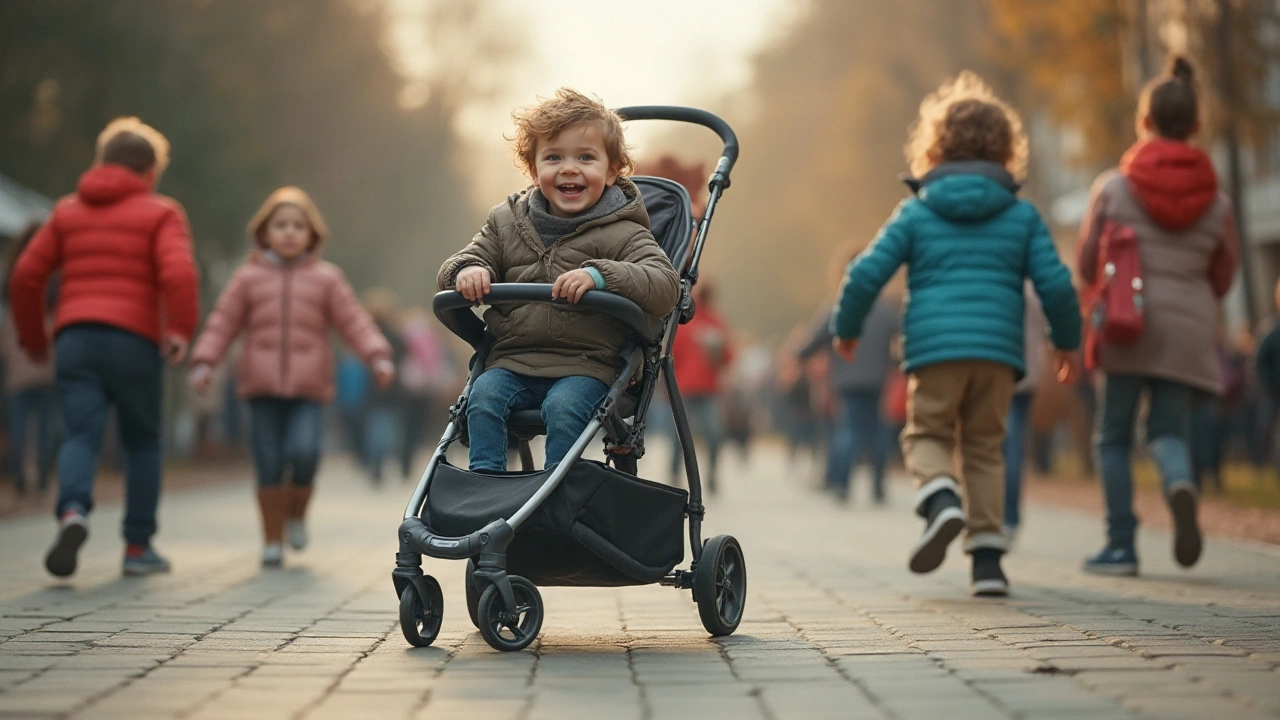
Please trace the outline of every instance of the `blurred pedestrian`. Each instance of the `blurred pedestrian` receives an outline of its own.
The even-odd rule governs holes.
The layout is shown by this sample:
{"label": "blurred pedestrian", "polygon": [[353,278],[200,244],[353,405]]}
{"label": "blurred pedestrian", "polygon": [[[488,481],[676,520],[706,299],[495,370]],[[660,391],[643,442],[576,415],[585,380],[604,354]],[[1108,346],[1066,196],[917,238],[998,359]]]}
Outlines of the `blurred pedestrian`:
{"label": "blurred pedestrian", "polygon": [[1015,385],[1002,452],[1005,466],[1004,531],[1011,544],[1020,525],[1021,490],[1025,465],[1032,404],[1044,375],[1047,323],[1039,302],[1031,288],[1026,288],[1024,295],[1026,308],[1024,326],[1025,376]]}
{"label": "blurred pedestrian", "polygon": [[[891,345],[899,331],[898,308],[882,299],[874,302],[865,321],[857,355],[849,362],[837,356],[832,359],[829,381],[838,406],[830,437],[823,487],[843,502],[847,500],[850,489],[850,479],[856,464],[864,460],[871,466],[874,502],[881,505],[885,499],[884,485],[887,450],[885,439],[887,431],[881,417],[884,385],[894,366]],[[800,357],[806,360],[821,352],[830,352],[834,337],[830,328],[831,312],[827,311],[821,318],[808,342],[800,351]]]}
{"label": "blurred pedestrian", "polygon": [[[3,360],[7,415],[10,433],[10,459],[17,493],[23,496],[32,484],[42,494],[46,492],[58,447],[59,426],[54,385],[54,367],[52,361],[37,362],[28,357],[19,344],[12,311],[6,302],[3,324],[0,328],[0,356]],[[10,240],[5,252],[7,273],[3,295],[8,298],[12,272],[18,258],[29,244],[41,226],[33,222]],[[33,422],[35,427],[36,468],[35,483],[27,483],[28,429]],[[57,295],[55,283],[51,281],[45,302],[46,325],[51,325]]]}
{"label": "blurred pedestrian", "polygon": [[[909,419],[902,440],[908,468],[917,485],[916,512],[927,520],[925,532],[912,551],[909,566],[913,572],[930,572],[942,564],[949,543],[968,527],[965,548],[972,556],[972,591],[978,595],[1005,595],[1009,585],[999,562],[1008,545],[1003,529],[1004,477],[1002,446],[1015,383],[1024,373],[1024,281],[1029,277],[1046,310],[1060,365],[1068,375],[1073,365],[1069,352],[1079,345],[1080,315],[1070,273],[1060,261],[1048,230],[1033,205],[1016,196],[1027,157],[1027,141],[1019,116],[972,73],[965,72],[924,100],[906,150],[915,179],[907,180],[916,197],[901,203],[868,250],[851,264],[832,323],[839,353],[852,360],[878,293],[904,263],[910,295],[904,325],[905,370],[910,376]],[[962,509],[955,469],[956,439],[959,443],[967,501]]]}
{"label": "blurred pedestrian", "polygon": [[338,357],[335,381],[335,400],[342,428],[346,449],[361,466],[366,464],[365,444],[364,440],[367,410],[373,379],[369,370],[360,358],[350,351],[343,350]]}
{"label": "blurred pedestrian", "polygon": [[[374,386],[369,395],[365,411],[365,423],[362,437],[364,444],[364,462],[375,485],[382,483],[385,461],[406,438],[402,424],[407,405],[401,378],[397,377],[390,384]],[[397,368],[403,365],[406,349],[399,325],[398,312],[398,300],[393,292],[384,288],[373,288],[365,293],[364,304],[379,331],[390,345],[392,360]]]}
{"label": "blurred pedestrian", "polygon": [[[676,336],[672,350],[676,377],[692,433],[706,442],[708,454],[706,481],[708,493],[716,493],[719,454],[725,435],[722,407],[723,377],[735,357],[729,326],[715,308],[715,286],[705,279],[694,290],[695,316]],[[680,472],[682,459],[680,444],[676,441],[671,464],[671,475],[674,481]]]}
{"label": "blurred pedestrian", "polygon": [[264,543],[261,559],[263,567],[279,567],[283,562],[283,539],[299,551],[308,544],[305,518],[321,453],[321,404],[333,398],[333,359],[327,332],[335,328],[372,368],[379,385],[388,386],[396,375],[389,346],[359,302],[341,270],[320,257],[329,230],[310,197],[297,187],[284,187],[272,193],[251,220],[247,229],[254,248],[223,290],[193,352],[190,382],[198,391],[207,393],[216,367],[240,332],[247,334],[237,368],[237,392],[249,401],[252,427],[252,450],[257,473],[257,498],[262,520]]}
{"label": "blurred pedestrian", "polygon": [[57,577],[69,576],[76,569],[78,551],[88,535],[87,514],[93,509],[92,487],[108,413],[114,405],[126,459],[125,575],[167,572],[171,564],[151,547],[162,475],[161,406],[164,361],[176,364],[184,359],[198,316],[198,279],[185,212],[177,202],[152,191],[168,163],[169,144],[162,134],[134,118],[121,118],[111,122],[98,137],[94,166],[81,176],[76,193],[60,200],[13,270],[10,291],[18,337],[32,359],[43,362],[50,354],[46,317],[46,287],[51,275],[61,269],[61,284],[55,317],[56,384],[66,436],[59,453],[58,537],[46,558],[46,568]]}
{"label": "blurred pedestrian", "polygon": [[[1092,284],[1087,362],[1104,373],[1096,445],[1107,511],[1107,544],[1084,562],[1087,572],[1111,575],[1137,574],[1131,458],[1138,412],[1144,394],[1148,402],[1145,442],[1161,476],[1163,490],[1174,518],[1174,556],[1179,565],[1190,568],[1201,555],[1202,541],[1197,518],[1198,493],[1192,475],[1188,444],[1191,413],[1197,395],[1222,391],[1221,371],[1214,348],[1219,302],[1232,285],[1238,252],[1233,213],[1228,199],[1219,192],[1211,158],[1188,142],[1200,127],[1198,92],[1189,61],[1175,55],[1164,74],[1150,82],[1142,92],[1137,117],[1138,142],[1122,157],[1119,169],[1098,177],[1081,230],[1079,270],[1085,282]],[[1120,325],[1138,306],[1140,324]]]}
{"label": "blurred pedestrian", "polygon": [[414,469],[413,462],[418,451],[431,429],[433,415],[444,416],[446,408],[460,390],[459,368],[436,328],[435,322],[428,312],[421,308],[409,308],[402,317],[402,331],[406,352],[401,368],[400,377],[404,393],[404,416],[402,420],[401,467],[403,479],[411,479]]}

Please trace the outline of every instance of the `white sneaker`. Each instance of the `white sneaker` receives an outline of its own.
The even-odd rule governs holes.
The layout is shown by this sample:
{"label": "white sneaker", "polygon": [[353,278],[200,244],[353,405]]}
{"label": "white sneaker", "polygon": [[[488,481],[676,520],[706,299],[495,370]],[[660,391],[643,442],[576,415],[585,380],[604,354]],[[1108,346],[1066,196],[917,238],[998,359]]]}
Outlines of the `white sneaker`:
{"label": "white sneaker", "polygon": [[281,543],[269,543],[264,546],[261,557],[261,563],[263,567],[274,568],[281,567],[283,562],[283,547]]}
{"label": "white sneaker", "polygon": [[286,524],[286,537],[290,546],[296,550],[302,550],[307,546],[308,538],[305,521],[301,519],[289,519]]}

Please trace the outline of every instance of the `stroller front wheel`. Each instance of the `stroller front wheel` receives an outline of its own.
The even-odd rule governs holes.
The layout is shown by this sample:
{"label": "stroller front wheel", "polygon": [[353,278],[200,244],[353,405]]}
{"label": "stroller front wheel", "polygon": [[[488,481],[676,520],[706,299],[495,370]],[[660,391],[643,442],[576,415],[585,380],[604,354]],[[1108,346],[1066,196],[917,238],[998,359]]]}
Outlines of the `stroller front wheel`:
{"label": "stroller front wheel", "polygon": [[713,636],[731,635],[737,628],[741,620],[745,605],[747,581],[745,562],[742,550],[737,540],[733,536],[721,535],[712,538],[705,543],[701,557],[694,571],[693,592],[704,628]]}
{"label": "stroller front wheel", "polygon": [[496,585],[489,585],[480,596],[477,609],[480,633],[486,642],[495,649],[502,651],[518,651],[528,646],[539,634],[543,620],[544,606],[539,592],[534,584],[521,576],[510,575],[510,580],[516,604],[514,609],[508,610]]}
{"label": "stroller front wheel", "polygon": [[442,622],[443,594],[437,581],[431,575],[425,575],[423,579],[429,597],[422,598],[413,584],[407,584],[401,592],[400,603],[400,623],[403,635],[410,644],[416,647],[427,647],[433,643],[440,631]]}

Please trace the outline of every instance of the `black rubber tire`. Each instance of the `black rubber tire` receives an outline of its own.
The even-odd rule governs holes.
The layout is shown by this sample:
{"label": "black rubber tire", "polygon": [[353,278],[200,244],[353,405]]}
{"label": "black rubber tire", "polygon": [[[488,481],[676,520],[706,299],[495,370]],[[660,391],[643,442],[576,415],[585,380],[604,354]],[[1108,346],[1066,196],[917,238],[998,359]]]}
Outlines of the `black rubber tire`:
{"label": "black rubber tire", "polygon": [[465,597],[468,615],[472,624],[478,629],[480,625],[478,618],[478,607],[481,591],[473,577],[476,567],[473,560],[468,559],[466,566],[464,579],[465,585]]}
{"label": "black rubber tire", "polygon": [[428,575],[423,578],[428,592],[428,598],[420,598],[418,592],[413,584],[406,585],[402,591],[400,599],[400,624],[403,635],[410,645],[417,647],[426,647],[431,645],[439,634],[442,624],[443,594],[437,581],[432,576]]}
{"label": "black rubber tire", "polygon": [[747,583],[746,565],[740,544],[733,536],[721,535],[712,538],[706,542],[694,573],[693,592],[704,628],[713,636],[731,635],[737,628],[742,618],[745,607]]}
{"label": "black rubber tire", "polygon": [[509,577],[517,605],[518,617],[513,628],[506,620],[507,613],[500,593],[496,585],[490,585],[483,590],[478,605],[479,631],[486,642],[495,649],[507,652],[522,650],[536,638],[540,631],[544,614],[543,601],[537,588],[525,578],[513,575]]}

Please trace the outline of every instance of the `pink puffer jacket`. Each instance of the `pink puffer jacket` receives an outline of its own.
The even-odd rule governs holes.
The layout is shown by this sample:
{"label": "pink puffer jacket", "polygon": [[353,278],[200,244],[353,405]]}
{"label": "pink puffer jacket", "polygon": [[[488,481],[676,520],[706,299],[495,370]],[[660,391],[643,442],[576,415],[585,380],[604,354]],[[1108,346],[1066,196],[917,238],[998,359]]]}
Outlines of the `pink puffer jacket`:
{"label": "pink puffer jacket", "polygon": [[334,360],[327,333],[332,326],[369,366],[391,358],[391,347],[360,303],[339,267],[311,255],[284,264],[256,249],[248,260],[235,272],[208,319],[192,355],[192,365],[217,365],[235,338],[243,331],[245,340],[237,372],[238,392],[241,397],[267,396],[329,401],[334,393]]}

